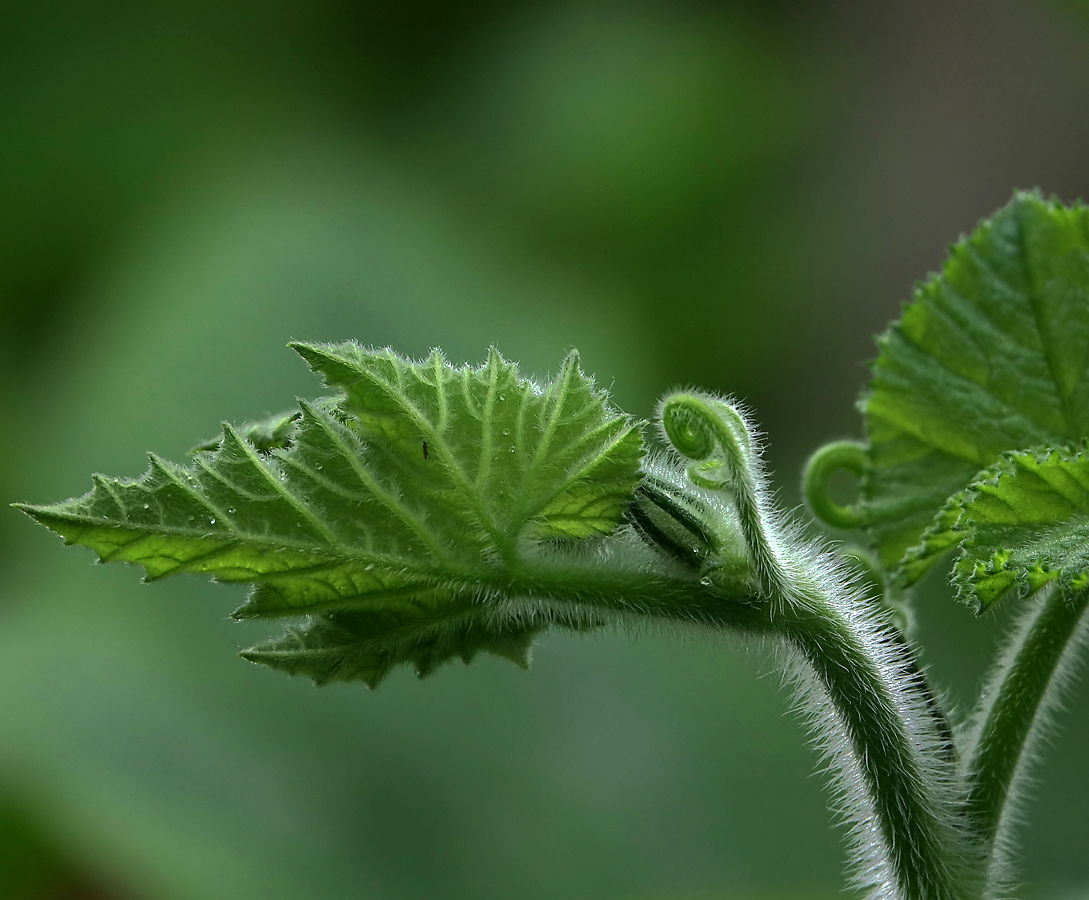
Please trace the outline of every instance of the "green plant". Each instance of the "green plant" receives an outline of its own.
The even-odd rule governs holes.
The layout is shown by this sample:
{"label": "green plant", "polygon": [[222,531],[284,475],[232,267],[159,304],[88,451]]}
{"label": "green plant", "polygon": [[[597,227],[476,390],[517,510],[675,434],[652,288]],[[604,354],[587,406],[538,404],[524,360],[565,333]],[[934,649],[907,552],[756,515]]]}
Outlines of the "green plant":
{"label": "green plant", "polygon": [[[1022,194],[954,248],[941,273],[918,287],[913,301],[882,339],[870,389],[861,402],[868,442],[832,444],[813,455],[804,488],[814,514],[836,528],[861,528],[870,548],[839,551],[807,538],[772,502],[749,415],[731,400],[697,392],[672,393],[659,406],[662,446],[647,453],[639,424],[612,409],[571,355],[547,386],[529,381],[494,351],[480,368],[452,368],[439,353],[419,364],[351,343],[292,345],[338,394],[269,420],[232,429],[195,450],[188,467],[159,460],[137,481],[97,477],[89,495],[55,505],[19,507],[70,542],[92,547],[101,559],[139,563],[150,581],[183,570],[254,585],[236,618],[304,618],[278,639],[243,652],[245,658],[318,681],[361,680],[374,687],[401,662],[426,675],[447,660],[490,651],[526,667],[533,638],[550,626],[578,630],[638,620],[691,624],[775,642],[833,768],[852,833],[856,883],[878,898],[996,898],[1012,891],[1012,825],[1034,749],[1077,662],[1089,590],[1089,382],[1089,210]],[[916,660],[910,637],[910,586],[951,550],[956,594],[983,611],[1003,599],[1028,600],[971,718],[954,727]],[[846,508],[829,498],[828,479],[841,468],[861,476],[861,499]]]}

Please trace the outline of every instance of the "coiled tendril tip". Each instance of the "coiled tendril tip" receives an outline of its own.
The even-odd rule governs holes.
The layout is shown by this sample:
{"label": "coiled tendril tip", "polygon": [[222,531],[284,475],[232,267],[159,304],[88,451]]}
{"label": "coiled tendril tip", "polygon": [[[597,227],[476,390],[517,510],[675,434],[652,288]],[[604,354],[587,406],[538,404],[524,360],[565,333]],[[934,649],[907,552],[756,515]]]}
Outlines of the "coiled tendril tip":
{"label": "coiled tendril tip", "polygon": [[765,515],[761,466],[748,424],[742,414],[729,402],[710,396],[694,394],[674,394],[664,399],[661,409],[663,431],[680,454],[694,461],[687,471],[689,481],[706,489],[731,492],[737,512],[739,524],[762,595],[779,603],[790,596],[787,576],[774,548],[773,527]]}
{"label": "coiled tendril tip", "polygon": [[807,462],[803,478],[803,490],[806,501],[813,515],[822,522],[830,527],[842,529],[857,529],[865,523],[865,517],[857,506],[843,506],[833,500],[829,491],[831,478],[839,471],[846,471],[861,478],[869,467],[869,460],[862,445],[856,442],[844,441],[829,444],[817,450]]}

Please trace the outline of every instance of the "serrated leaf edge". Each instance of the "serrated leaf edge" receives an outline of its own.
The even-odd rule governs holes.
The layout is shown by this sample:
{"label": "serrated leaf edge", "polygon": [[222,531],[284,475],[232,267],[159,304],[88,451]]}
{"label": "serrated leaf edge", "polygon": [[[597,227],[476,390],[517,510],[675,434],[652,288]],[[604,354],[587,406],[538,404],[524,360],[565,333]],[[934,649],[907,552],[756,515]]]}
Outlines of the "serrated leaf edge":
{"label": "serrated leaf edge", "polygon": [[[926,543],[948,533],[962,536],[950,542],[940,555],[955,549],[959,551],[954,563],[951,581],[956,591],[956,599],[976,608],[978,616],[1015,590],[1018,596],[1029,596],[1049,582],[1057,581],[1064,591],[1082,590],[1089,585],[1089,569],[1074,567],[1049,568],[1040,558],[1030,559],[1030,564],[1007,568],[1010,553],[1007,549],[998,547],[987,562],[980,562],[969,552],[973,547],[974,526],[965,521],[968,506],[979,498],[983,486],[997,486],[1003,477],[1016,475],[1014,467],[1029,455],[1038,463],[1043,463],[1056,455],[1062,462],[1075,462],[1089,451],[1089,439],[1081,446],[1042,447],[1003,452],[995,463],[981,470],[965,489],[951,496],[935,516],[931,525],[923,532],[920,542],[907,550],[893,574],[898,583],[905,586],[913,582],[906,571],[912,561],[919,561],[932,554]],[[1011,575],[1010,585],[988,601],[978,593],[980,579],[1005,573]],[[952,521],[945,525],[946,518],[955,515]]]}

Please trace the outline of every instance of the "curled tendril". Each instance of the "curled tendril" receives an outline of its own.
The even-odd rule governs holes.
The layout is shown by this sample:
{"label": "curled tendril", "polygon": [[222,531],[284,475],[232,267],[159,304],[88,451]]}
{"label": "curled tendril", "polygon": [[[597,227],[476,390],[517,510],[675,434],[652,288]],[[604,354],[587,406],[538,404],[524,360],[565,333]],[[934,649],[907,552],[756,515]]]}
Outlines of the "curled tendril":
{"label": "curled tendril", "polygon": [[828,526],[841,529],[853,529],[861,527],[865,521],[864,516],[856,506],[842,506],[832,500],[829,489],[830,481],[835,472],[845,470],[860,478],[870,465],[863,446],[854,442],[838,442],[826,445],[815,452],[806,465],[803,480],[803,489],[806,500],[813,515]]}
{"label": "curled tendril", "polygon": [[696,399],[681,395],[667,398],[662,405],[662,424],[668,438],[678,452],[690,459],[703,460],[708,459],[715,451],[715,439],[709,418],[701,414],[705,405]]}
{"label": "curled tendril", "polygon": [[[722,490],[735,487],[737,473],[748,470],[752,462],[752,442],[746,422],[737,410],[721,400],[679,393],[667,398],[662,407],[663,428],[675,449],[684,456],[695,461],[688,469],[688,478],[698,485],[711,490]],[[723,453],[724,460],[714,458],[717,452]]]}
{"label": "curled tendril", "polygon": [[670,395],[661,405],[662,426],[668,439],[680,454],[694,462],[688,467],[688,477],[695,484],[707,489],[732,492],[742,535],[747,546],[759,587],[764,595],[777,601],[784,601],[790,594],[784,568],[775,549],[773,517],[765,507],[763,478],[760,460],[745,418],[734,406],[718,398],[686,393]]}

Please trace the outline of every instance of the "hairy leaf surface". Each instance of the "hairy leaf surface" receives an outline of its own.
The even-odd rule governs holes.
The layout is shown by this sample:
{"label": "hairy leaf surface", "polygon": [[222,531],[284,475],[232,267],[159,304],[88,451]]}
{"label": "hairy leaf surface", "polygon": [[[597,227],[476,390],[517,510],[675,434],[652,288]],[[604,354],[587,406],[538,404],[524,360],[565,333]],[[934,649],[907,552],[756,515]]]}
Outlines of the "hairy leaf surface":
{"label": "hairy leaf surface", "polygon": [[494,350],[484,366],[453,368],[437,353],[421,364],[349,343],[292,345],[341,395],[246,428],[244,435],[227,424],[213,451],[196,452],[187,468],[152,457],[150,470],[136,482],[95,476],[95,488],[86,496],[51,506],[21,507],[71,543],[92,547],[101,559],[137,563],[154,579],[178,572],[197,572],[256,585],[236,617],[253,618],[312,615],[310,623],[290,630],[282,640],[246,653],[250,658],[326,680],[358,677],[374,685],[397,662],[413,662],[422,674],[446,659],[487,650],[524,662],[532,635],[546,624],[531,617],[482,619],[479,608],[516,573],[527,550],[541,541],[583,539],[615,529],[640,477],[641,438],[632,421],[613,411],[571,355],[545,388],[523,377]]}
{"label": "hairy leaf surface", "polygon": [[[274,449],[287,449],[293,440],[297,422],[301,415],[296,409],[258,421],[245,423],[236,430],[257,449],[264,452]],[[221,442],[221,436],[192,447],[191,452],[212,451],[219,449]]]}
{"label": "hairy leaf surface", "polygon": [[[994,463],[1004,451],[1077,444],[1089,434],[1089,381],[1085,378],[1089,352],[1089,210],[1081,204],[1069,209],[1033,194],[1021,194],[953,248],[941,272],[919,286],[901,318],[881,339],[870,390],[860,403],[866,419],[871,467],[864,478],[861,510],[883,567],[894,568],[923,536],[949,497],[963,490],[980,470]],[[914,581],[937,558],[939,527],[928,538],[929,550],[915,555],[902,574]]]}
{"label": "hairy leaf surface", "polygon": [[951,498],[924,537],[923,544],[909,552],[906,566],[925,565],[952,546],[962,549],[955,565],[953,578],[960,598],[984,610],[1006,596],[1024,596],[1057,579],[1066,589],[1079,590],[1089,584],[1089,458],[1084,450],[1046,450],[1005,453],[998,462],[981,472],[968,488]]}

